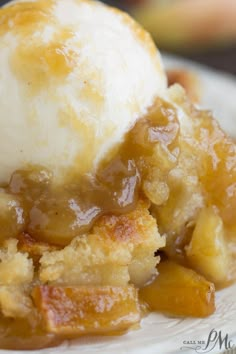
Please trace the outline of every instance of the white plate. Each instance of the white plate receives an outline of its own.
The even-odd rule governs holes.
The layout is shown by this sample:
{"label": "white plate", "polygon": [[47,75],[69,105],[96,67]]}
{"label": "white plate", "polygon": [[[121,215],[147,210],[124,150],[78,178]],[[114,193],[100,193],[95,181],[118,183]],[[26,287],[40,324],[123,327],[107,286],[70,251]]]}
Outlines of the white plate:
{"label": "white plate", "polygon": [[[104,354],[123,354],[127,353],[140,354],[166,354],[170,353],[177,354],[181,353],[186,354],[193,354],[197,352],[193,349],[189,348],[184,349],[181,347],[190,347],[194,348],[198,347],[197,353],[216,353],[225,352],[225,340],[221,349],[218,341],[212,342],[205,351],[206,344],[198,344],[198,341],[206,342],[211,331],[215,329],[216,332],[212,333],[212,338],[216,333],[224,339],[228,334],[228,344],[231,340],[231,345],[236,344],[236,285],[217,293],[216,300],[217,309],[215,314],[208,318],[204,319],[184,319],[168,318],[159,314],[151,314],[141,322],[141,329],[129,333],[120,337],[105,337],[83,338],[79,340],[71,342],[65,342],[61,347],[39,351],[34,351],[31,353],[38,354],[62,354],[66,353],[75,354],[79,353]],[[203,105],[207,108],[213,108],[215,115],[220,121],[222,125],[230,134],[236,135],[236,79],[223,73],[219,73],[183,60],[171,57],[165,57],[165,64],[169,67],[178,66],[189,67],[198,72],[203,84],[204,92],[204,100]],[[0,351],[1,354],[18,353],[24,352],[18,352]],[[185,342],[195,342],[195,344]],[[230,354],[230,350],[226,353]]]}

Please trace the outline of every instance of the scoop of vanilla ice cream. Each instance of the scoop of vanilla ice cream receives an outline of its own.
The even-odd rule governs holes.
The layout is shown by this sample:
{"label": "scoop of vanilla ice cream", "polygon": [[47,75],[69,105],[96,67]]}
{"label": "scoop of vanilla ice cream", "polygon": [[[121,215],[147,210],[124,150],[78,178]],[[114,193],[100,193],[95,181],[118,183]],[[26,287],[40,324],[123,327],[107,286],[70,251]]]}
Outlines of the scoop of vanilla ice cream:
{"label": "scoop of vanilla ice cream", "polygon": [[107,155],[111,149],[121,142],[125,134],[152,103],[155,97],[166,89],[166,79],[158,53],[149,35],[126,14],[97,2],[82,0],[46,0],[24,1],[13,1],[0,10],[0,183],[6,182],[14,171],[30,165],[41,165],[49,169],[59,178],[75,172],[80,174],[93,171],[101,159]]}

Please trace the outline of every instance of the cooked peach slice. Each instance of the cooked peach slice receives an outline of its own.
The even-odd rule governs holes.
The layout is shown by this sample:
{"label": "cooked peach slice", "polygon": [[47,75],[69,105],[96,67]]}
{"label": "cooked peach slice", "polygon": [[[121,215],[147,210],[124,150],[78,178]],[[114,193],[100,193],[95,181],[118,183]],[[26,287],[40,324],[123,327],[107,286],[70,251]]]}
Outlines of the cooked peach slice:
{"label": "cooked peach slice", "polygon": [[153,283],[140,290],[140,296],[149,306],[153,310],[159,311],[170,315],[179,316],[204,317],[211,315],[215,310],[215,304],[214,300],[215,294],[215,290],[213,284],[205,280],[205,278],[196,273],[192,270],[179,265],[170,261],[165,261],[158,266],[159,274]]}
{"label": "cooked peach slice", "polygon": [[190,244],[186,249],[187,257],[192,267],[202,274],[209,280],[217,284],[218,284],[227,280],[227,276],[229,272],[230,261],[230,257],[224,236],[224,229],[221,217],[217,215],[213,208],[205,208],[200,213],[197,220],[196,226],[194,230]]}
{"label": "cooked peach slice", "polygon": [[112,287],[108,286],[100,287],[79,287],[39,286],[34,289],[33,296],[37,307],[41,313],[47,331],[59,335],[74,336],[92,334],[110,334],[114,332],[126,330],[140,321],[140,314],[138,300],[137,291],[133,286],[121,287]]}

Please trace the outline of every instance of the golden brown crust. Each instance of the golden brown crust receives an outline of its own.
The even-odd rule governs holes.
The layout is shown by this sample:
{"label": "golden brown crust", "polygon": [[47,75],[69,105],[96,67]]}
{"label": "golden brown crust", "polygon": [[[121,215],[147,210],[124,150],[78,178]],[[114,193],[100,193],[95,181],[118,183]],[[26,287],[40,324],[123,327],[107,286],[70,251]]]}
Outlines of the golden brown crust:
{"label": "golden brown crust", "polygon": [[55,251],[59,249],[59,247],[43,242],[38,241],[33,238],[27,233],[22,233],[18,238],[18,245],[17,245],[20,252],[26,253],[37,263],[42,255],[46,252],[50,252]]}
{"label": "golden brown crust", "polygon": [[28,258],[28,255],[17,250],[17,239],[8,239],[0,250],[0,275],[1,273],[0,282],[0,311],[7,317],[19,318],[26,317],[29,315],[32,309],[32,304],[29,295],[29,291],[30,285],[33,280],[34,270],[32,260]]}
{"label": "golden brown crust", "polygon": [[65,248],[57,251],[44,253],[40,261],[39,276],[42,283],[72,285],[103,285],[124,286],[130,281],[137,285],[142,285],[149,281],[152,276],[156,274],[156,265],[160,259],[154,256],[155,251],[165,245],[165,239],[160,237],[157,227],[156,221],[150,214],[147,208],[150,205],[146,202],[140,201],[136,209],[128,214],[119,216],[111,215],[104,216],[97,221],[91,232],[87,235],[78,236]]}
{"label": "golden brown crust", "polygon": [[152,224],[154,221],[150,216],[148,209],[150,206],[150,202],[146,200],[141,200],[137,206],[137,207],[134,211],[127,214],[121,215],[106,215],[100,218],[96,224],[95,223],[94,232],[104,235],[104,237],[111,239],[111,240],[123,243],[124,242],[133,242],[134,244],[138,243],[143,242],[146,235],[148,235],[148,229],[150,225],[150,221]]}

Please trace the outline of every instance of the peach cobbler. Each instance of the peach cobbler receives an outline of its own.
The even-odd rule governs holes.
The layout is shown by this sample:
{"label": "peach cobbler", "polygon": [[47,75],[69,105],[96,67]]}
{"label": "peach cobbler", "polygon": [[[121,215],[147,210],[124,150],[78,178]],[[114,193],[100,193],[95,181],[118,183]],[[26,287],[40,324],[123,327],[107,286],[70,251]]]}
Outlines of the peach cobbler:
{"label": "peach cobbler", "polygon": [[102,335],[121,334],[129,329],[137,328],[141,318],[149,311],[157,311],[176,316],[206,317],[215,311],[214,297],[216,288],[229,285],[235,279],[236,201],[236,144],[220,128],[209,112],[201,110],[191,103],[184,90],[178,83],[167,88],[167,79],[157,50],[148,34],[126,14],[91,0],[17,0],[0,10],[0,287],[0,348],[22,349],[39,348],[55,345],[64,339],[97,334]]}

